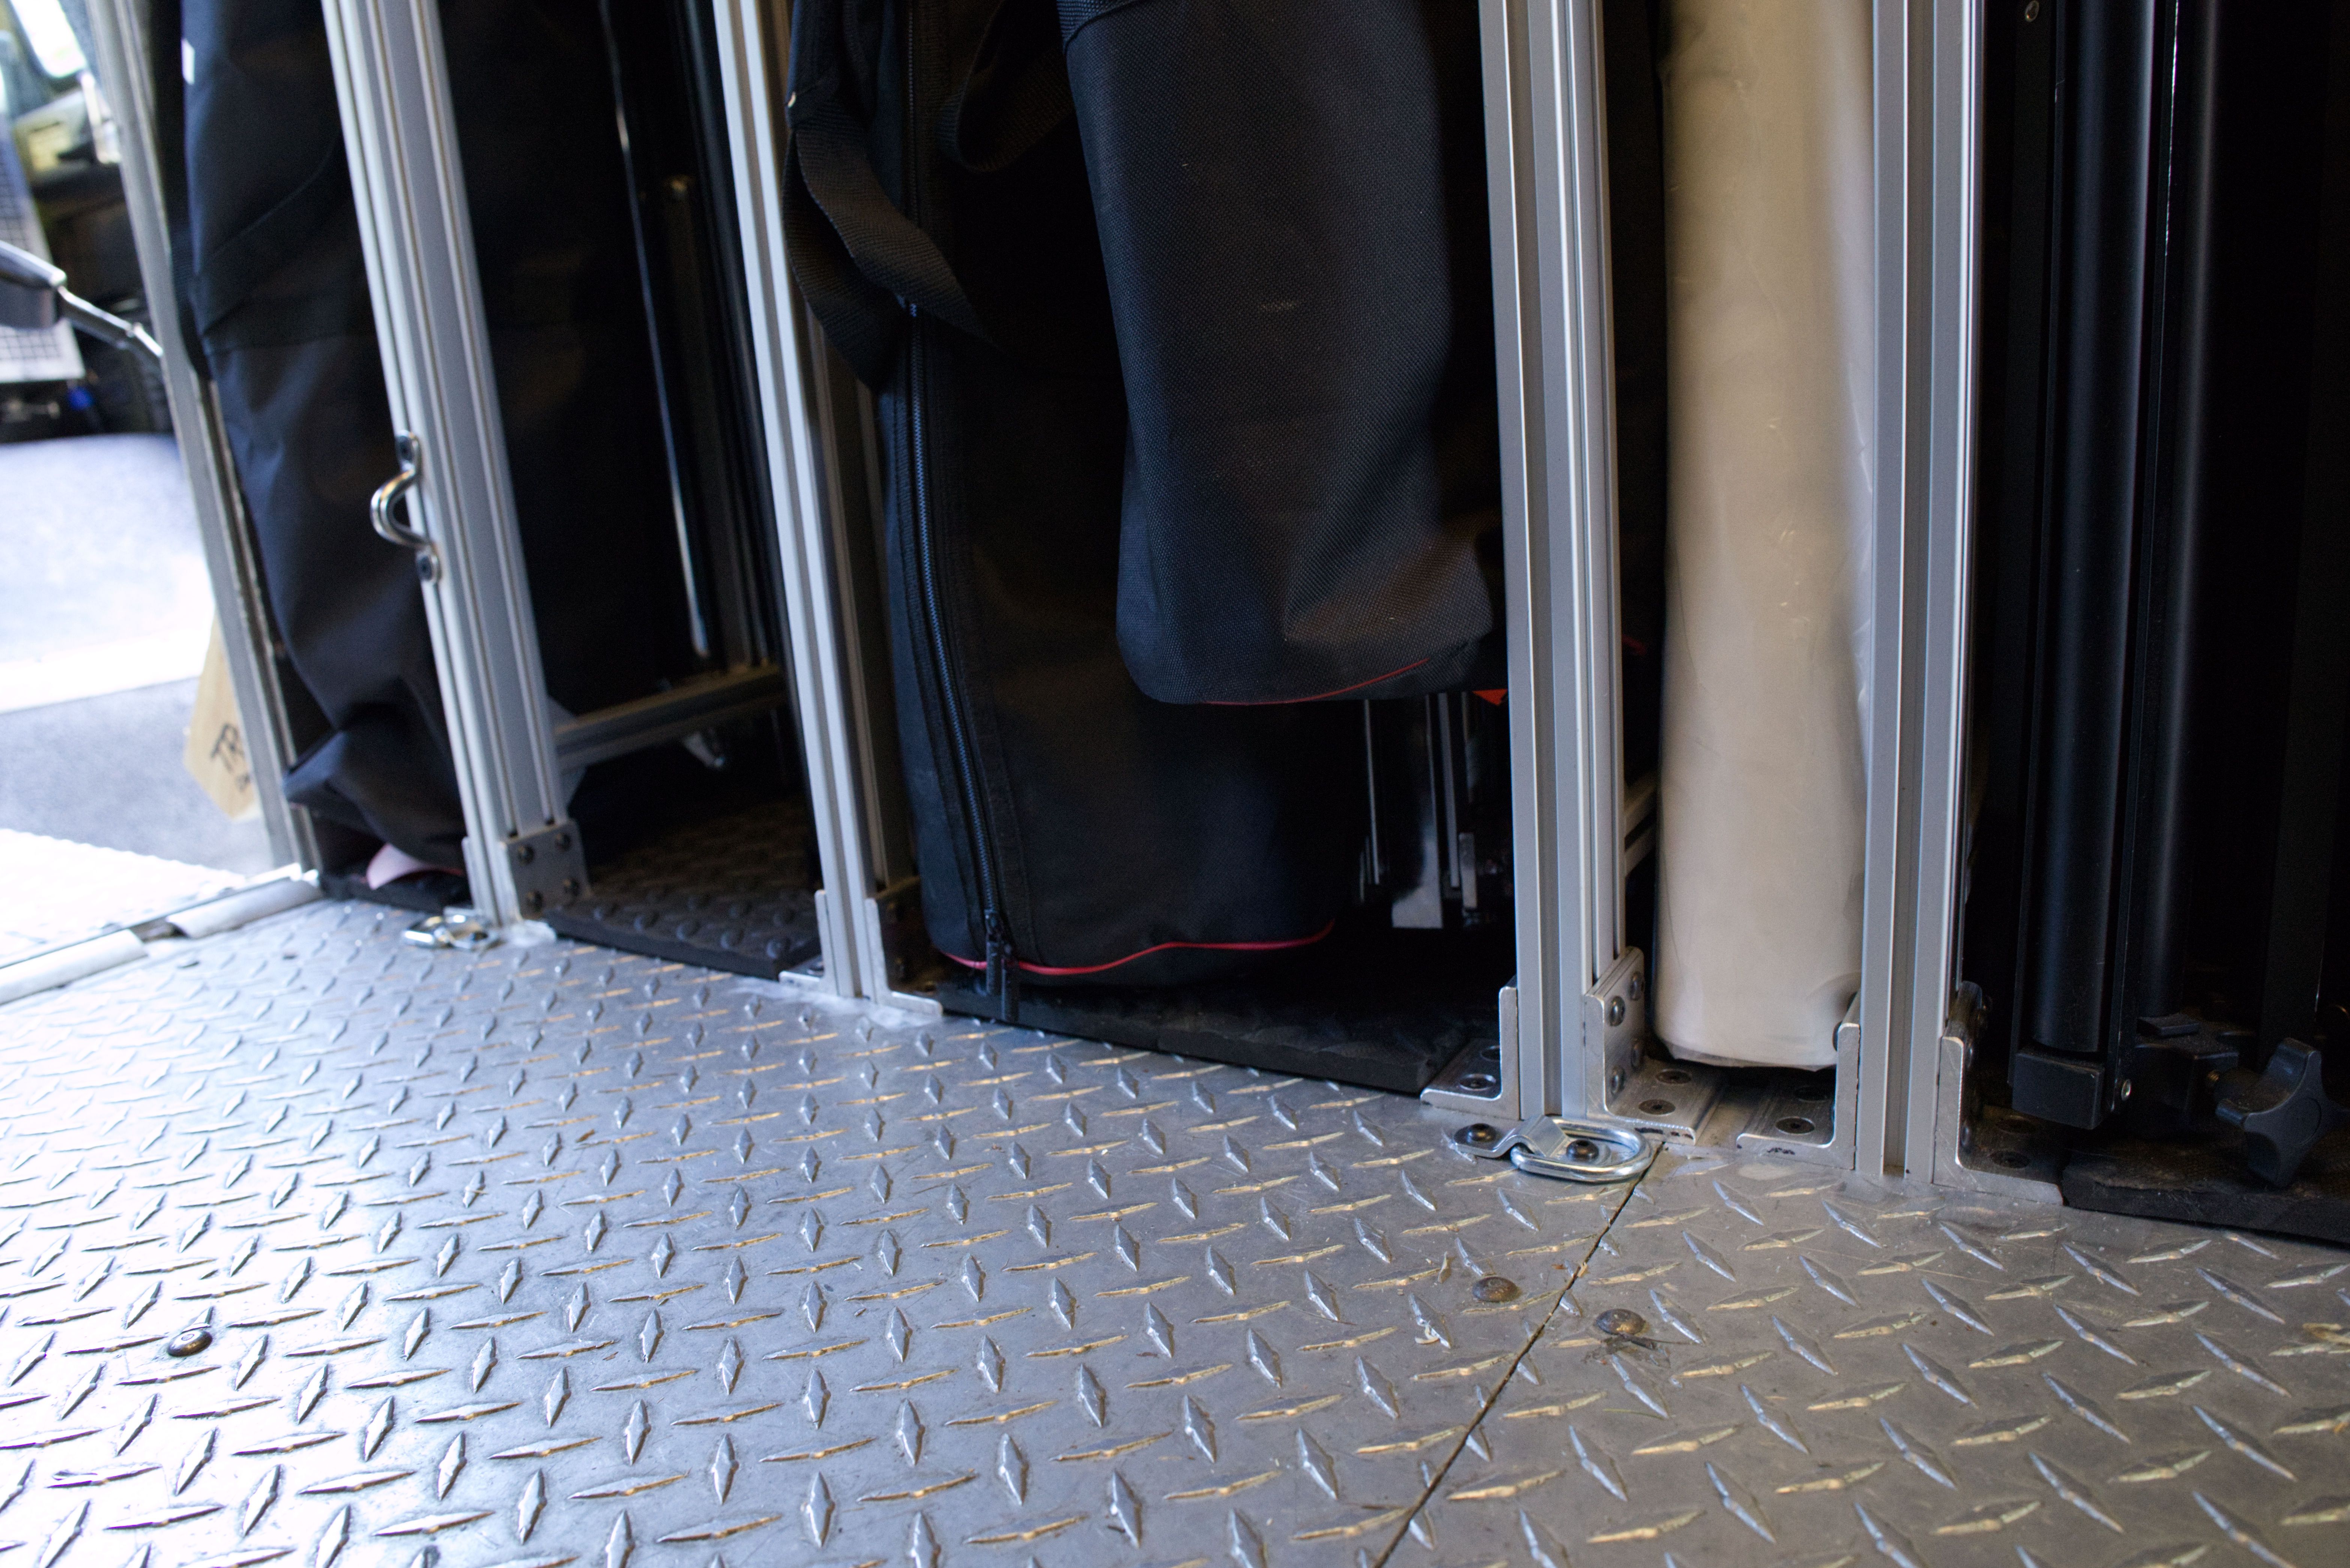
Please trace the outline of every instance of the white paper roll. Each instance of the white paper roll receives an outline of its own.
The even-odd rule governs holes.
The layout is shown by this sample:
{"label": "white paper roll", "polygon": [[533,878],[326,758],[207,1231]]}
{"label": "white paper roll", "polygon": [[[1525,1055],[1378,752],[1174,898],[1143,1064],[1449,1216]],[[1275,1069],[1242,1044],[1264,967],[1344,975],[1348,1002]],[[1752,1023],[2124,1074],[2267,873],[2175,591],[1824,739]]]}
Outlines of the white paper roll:
{"label": "white paper roll", "polygon": [[1833,1064],[1835,1031],[1858,982],[1863,884],[1872,352],[1868,0],[1670,0],[1670,46],[1663,69],[1667,197],[1669,472],[1655,1028],[1678,1056],[1704,1061],[1814,1067]]}

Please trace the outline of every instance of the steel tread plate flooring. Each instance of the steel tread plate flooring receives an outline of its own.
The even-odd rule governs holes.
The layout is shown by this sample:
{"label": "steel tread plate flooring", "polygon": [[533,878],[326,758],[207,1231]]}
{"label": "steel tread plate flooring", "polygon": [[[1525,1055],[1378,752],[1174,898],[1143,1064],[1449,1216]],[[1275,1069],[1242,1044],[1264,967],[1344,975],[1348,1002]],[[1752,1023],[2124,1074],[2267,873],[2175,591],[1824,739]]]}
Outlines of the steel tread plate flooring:
{"label": "steel tread plate flooring", "polygon": [[[1445,1118],[1408,1099],[956,1020],[923,1024],[804,1000],[780,986],[572,944],[434,953],[399,941],[397,912],[330,903],[0,1011],[9,1137],[0,1171],[0,1519],[15,1564],[447,1563],[452,1568],[773,1562],[824,1563],[2339,1563],[2350,1543],[2350,1255],[2311,1244],[1860,1184],[1783,1162],[1670,1155],[1630,1189],[1552,1184],[1444,1149]],[[1479,1300],[1487,1274],[1519,1284],[1514,1301]],[[165,1346],[199,1324],[211,1343],[182,1358]],[[1616,1308],[1645,1320],[1629,1334],[1596,1326]]]}

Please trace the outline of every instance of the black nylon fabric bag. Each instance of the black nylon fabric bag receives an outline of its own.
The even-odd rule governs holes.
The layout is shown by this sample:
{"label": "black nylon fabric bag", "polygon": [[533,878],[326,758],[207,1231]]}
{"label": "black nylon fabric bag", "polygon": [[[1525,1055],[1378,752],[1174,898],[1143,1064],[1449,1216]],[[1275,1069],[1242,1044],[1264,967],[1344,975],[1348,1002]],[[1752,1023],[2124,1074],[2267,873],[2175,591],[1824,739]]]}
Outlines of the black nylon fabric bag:
{"label": "black nylon fabric bag", "polygon": [[[288,771],[290,800],[436,865],[461,864],[463,822],[421,599],[410,554],[372,534],[366,502],[398,466],[321,12],[315,0],[163,0],[152,19],[158,113],[175,241],[182,315],[211,370],[279,636],[328,727]],[[666,480],[604,48],[592,0],[450,0],[442,22],[509,463],[550,697],[577,712],[648,694],[683,666],[681,574],[668,537]],[[193,51],[193,84],[182,88],[179,39]]]}
{"label": "black nylon fabric bag", "polygon": [[[274,621],[294,669],[328,725],[287,773],[287,797],[330,821],[390,843],[432,864],[460,864],[464,826],[425,617],[411,556],[371,533],[367,500],[397,464],[324,28],[317,0],[166,0],[151,16],[155,81],[183,321],[207,362],[259,555]],[[182,87],[180,42],[184,36],[193,58],[192,82]]]}
{"label": "black nylon fabric bag", "polygon": [[1048,0],[799,0],[793,23],[788,234],[794,272],[834,341],[876,389],[884,449],[887,587],[894,680],[928,930],[943,953],[989,972],[989,993],[1010,1016],[1020,982],[1168,982],[1221,972],[1327,934],[1352,888],[1359,741],[1342,708],[1242,711],[1161,704],[1139,691],[1118,653],[1116,628],[1125,405],[1081,158],[1066,109]]}
{"label": "black nylon fabric bag", "polygon": [[1141,689],[1169,702],[1265,702],[1409,695],[1504,683],[1498,599],[1500,483],[1477,16],[1474,0],[1059,0],[1067,65],[1099,231],[1129,413],[1118,617],[1121,649]]}

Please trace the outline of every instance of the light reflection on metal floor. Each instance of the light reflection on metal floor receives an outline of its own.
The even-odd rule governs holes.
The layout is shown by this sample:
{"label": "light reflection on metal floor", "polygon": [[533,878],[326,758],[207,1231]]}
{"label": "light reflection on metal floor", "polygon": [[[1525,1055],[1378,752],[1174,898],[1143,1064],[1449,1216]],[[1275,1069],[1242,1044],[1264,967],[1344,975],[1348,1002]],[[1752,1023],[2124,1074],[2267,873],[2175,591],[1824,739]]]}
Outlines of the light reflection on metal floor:
{"label": "light reflection on metal floor", "polygon": [[[1669,1157],[1632,1191],[1562,1186],[1465,1159],[1440,1143],[1450,1122],[1409,1100],[970,1023],[894,1024],[748,981],[574,945],[433,953],[400,944],[392,911],[324,904],[0,1012],[9,1142],[0,1162],[0,1536],[14,1564],[407,1563],[426,1549],[452,1568],[734,1563],[2340,1563],[2350,1543],[2350,1256],[2295,1242],[1836,1182],[1791,1164]],[[1596,1328],[1617,1308],[1643,1319],[1629,1335]],[[1479,1300],[1492,1275],[1518,1286],[1514,1300]]]}

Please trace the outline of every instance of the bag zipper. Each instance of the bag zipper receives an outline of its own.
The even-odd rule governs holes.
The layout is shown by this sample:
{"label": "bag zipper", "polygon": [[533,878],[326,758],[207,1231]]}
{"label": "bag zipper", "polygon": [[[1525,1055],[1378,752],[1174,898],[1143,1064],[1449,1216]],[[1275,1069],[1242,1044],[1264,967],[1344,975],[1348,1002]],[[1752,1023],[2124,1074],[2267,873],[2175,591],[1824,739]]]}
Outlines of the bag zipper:
{"label": "bag zipper", "polygon": [[[938,576],[924,410],[929,394],[927,340],[930,328],[918,306],[909,305],[910,448],[918,572],[926,629],[935,664],[945,723],[961,792],[979,887],[984,950],[984,993],[997,1001],[999,1016],[1006,1023],[1017,1022],[1019,966],[1001,905],[999,870],[961,685],[951,655],[945,605]],[[924,218],[920,169],[927,150],[919,133],[919,74],[915,68],[918,8],[910,7],[908,21],[908,216],[919,226]]]}

